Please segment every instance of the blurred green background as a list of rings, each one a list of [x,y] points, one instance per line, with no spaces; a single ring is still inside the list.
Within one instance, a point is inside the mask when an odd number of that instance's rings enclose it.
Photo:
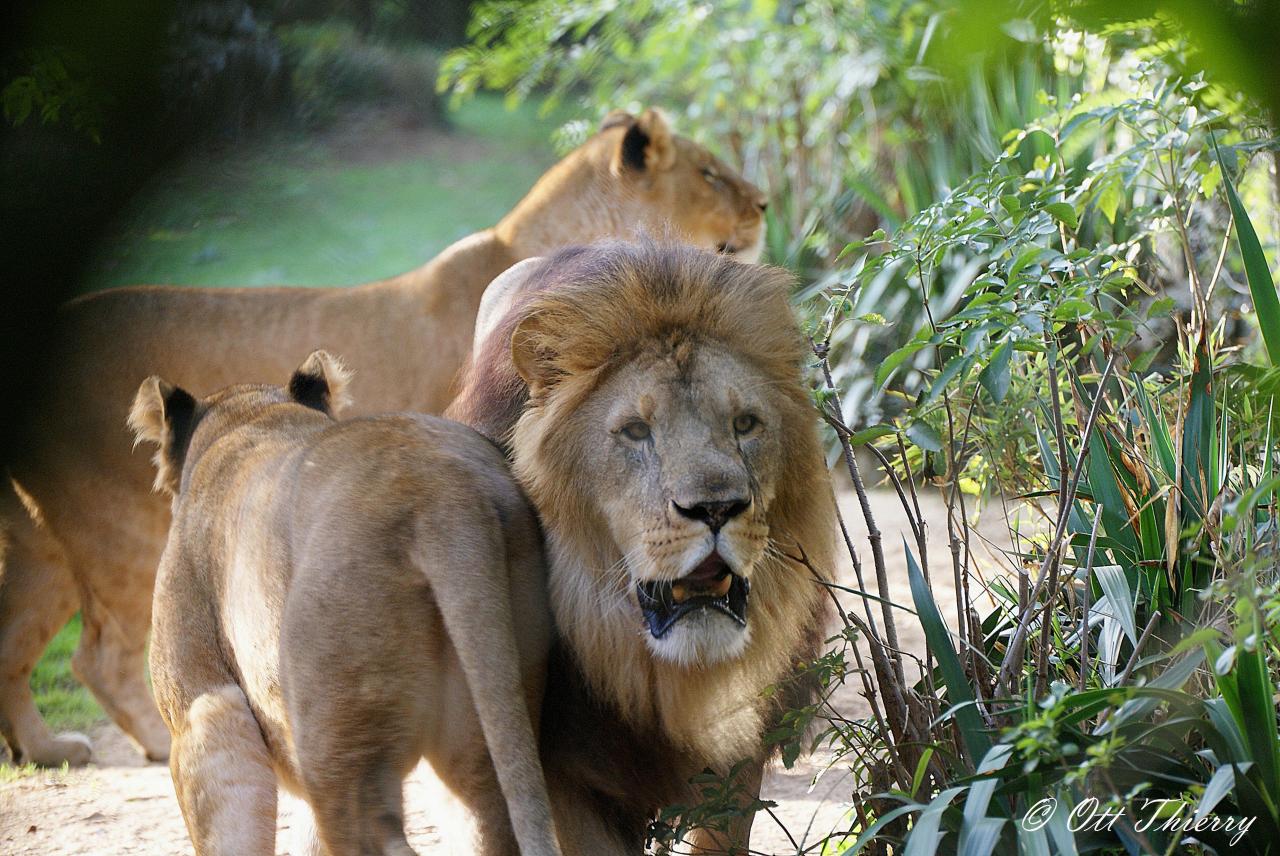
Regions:
[[[409,127],[376,113],[353,117],[319,134],[276,133],[254,144],[205,152],[160,177],[126,214],[116,233],[103,243],[84,286],[88,290],[136,283],[167,283],[185,285],[348,285],[392,275],[424,263],[454,241],[498,221],[556,158],[549,139],[557,120],[539,116],[534,103],[508,111],[496,96],[482,96],[448,112],[448,124]]]

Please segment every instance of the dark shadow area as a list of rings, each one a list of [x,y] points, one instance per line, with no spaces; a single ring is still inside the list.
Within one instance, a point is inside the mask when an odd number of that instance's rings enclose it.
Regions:
[[[198,128],[166,128],[160,75],[167,26],[176,5],[170,0],[98,0],[87,3],[64,1],[8,6],[1,28],[4,77],[8,81],[31,68],[61,63],[69,72],[58,92],[59,104],[38,103],[34,109],[67,111],[47,123],[38,114],[16,127],[5,121],[0,132],[0,255],[5,282],[0,289],[0,393],[5,413],[0,422],[0,461],[13,459],[26,431],[40,428],[27,424],[26,411],[32,397],[46,379],[45,368],[51,345],[52,323],[57,306],[73,292],[98,239],[124,204],[155,172],[184,150]]]

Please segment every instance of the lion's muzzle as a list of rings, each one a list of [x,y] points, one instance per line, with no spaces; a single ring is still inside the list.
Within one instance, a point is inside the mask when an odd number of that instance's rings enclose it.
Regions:
[[[746,613],[750,584],[746,578],[734,573],[720,555],[714,551],[689,574],[676,580],[642,582],[637,584],[638,600],[649,631],[655,639],[662,639],[680,620],[689,615],[709,611],[718,612],[745,628],[747,623]]]

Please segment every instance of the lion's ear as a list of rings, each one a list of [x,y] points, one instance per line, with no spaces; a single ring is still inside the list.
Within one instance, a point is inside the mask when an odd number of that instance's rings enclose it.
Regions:
[[[517,263],[494,278],[482,294],[480,306],[477,312],[472,345],[473,354],[479,353],[486,340],[504,321],[522,292],[529,288],[536,275],[544,269],[546,258],[541,256],[534,256]]]
[[[670,126],[664,114],[655,108],[648,108],[627,128],[614,159],[613,167],[616,174],[625,169],[647,172],[668,170],[674,165],[676,157],[675,143]]]
[[[347,390],[351,374],[338,358],[323,350],[317,350],[312,352],[290,378],[287,387],[290,398],[300,404],[333,415],[351,403]]]
[[[173,494],[177,491],[186,452],[194,426],[196,401],[189,393],[156,376],[151,376],[144,381],[135,396],[128,418],[128,424],[135,436],[135,446],[145,441],[159,446],[153,460],[157,473],[154,485],[156,490]]]
[[[512,333],[511,344],[511,358],[516,371],[529,388],[531,396],[536,397],[553,384],[558,372],[554,365],[557,354],[542,320],[534,313],[521,320]]]

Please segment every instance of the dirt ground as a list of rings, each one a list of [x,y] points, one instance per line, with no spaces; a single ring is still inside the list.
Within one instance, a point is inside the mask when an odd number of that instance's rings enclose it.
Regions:
[[[93,729],[95,760],[88,768],[69,771],[42,771],[0,785],[0,853],[18,856],[149,854],[192,854],[166,764],[147,764],[115,725],[106,722]],[[752,851],[768,854],[796,853],[782,824],[801,847],[838,827],[850,804],[850,779],[831,773],[812,783],[822,767],[822,758],[808,758],[788,771],[779,765],[766,775],[763,796],[780,804],[775,812],[781,825],[762,813],[754,823]],[[412,775],[407,792],[407,822],[411,842],[422,856],[442,856],[449,851],[436,828],[440,818],[430,810],[442,803],[430,771],[424,764]],[[911,604],[902,539],[911,535],[906,517],[893,491],[880,489],[872,493],[874,513],[881,528],[894,603]],[[929,551],[934,572],[934,591],[943,615],[954,624],[954,596],[946,538],[945,506],[935,494],[921,496],[922,511],[929,527]],[[841,493],[840,504],[869,575],[871,565],[863,521],[852,493]],[[291,836],[300,824],[297,804],[282,798],[279,814],[278,854],[291,853]],[[844,717],[857,717],[868,710],[855,680],[850,680],[832,702]],[[902,648],[922,655],[925,649],[923,634],[913,615],[899,611],[898,626]],[[996,543],[1008,543],[998,514],[979,528]],[[851,568],[845,568],[842,581],[856,585]],[[871,575],[867,577],[868,588],[875,590]],[[854,604],[845,596],[846,609]]]

